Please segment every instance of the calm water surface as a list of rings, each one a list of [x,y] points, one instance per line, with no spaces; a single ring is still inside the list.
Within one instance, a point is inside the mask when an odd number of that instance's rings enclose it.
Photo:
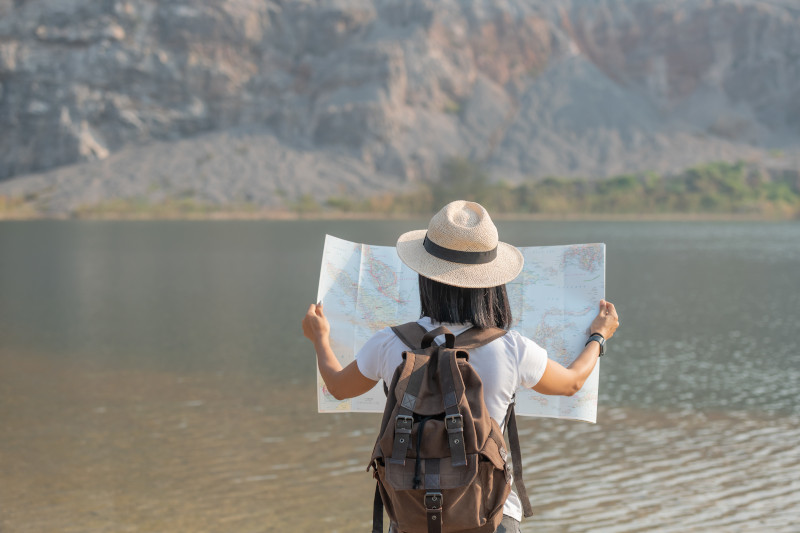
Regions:
[[[426,226],[420,221],[167,222],[2,222],[0,231],[0,531],[368,531],[373,484],[365,469],[379,423],[376,415],[320,415],[315,412],[313,353],[300,332],[299,320],[315,296],[324,233],[372,244],[392,244],[400,232]],[[523,531],[795,531],[800,513],[800,402],[800,353],[796,342],[800,311],[800,226],[796,223],[660,223],[500,222],[501,239],[521,246],[597,242],[608,244],[607,296],[617,304],[623,323],[603,360],[598,424],[522,419],[525,468],[537,515],[524,524]]]

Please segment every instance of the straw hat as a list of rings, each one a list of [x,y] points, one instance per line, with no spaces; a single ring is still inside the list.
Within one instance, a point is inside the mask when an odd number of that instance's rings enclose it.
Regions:
[[[522,271],[523,255],[514,246],[498,241],[498,232],[487,211],[479,203],[464,201],[454,201],[442,208],[431,220],[427,230],[412,231],[399,236],[396,247],[400,259],[413,270],[430,279],[453,286],[468,288],[494,287],[511,281]]]

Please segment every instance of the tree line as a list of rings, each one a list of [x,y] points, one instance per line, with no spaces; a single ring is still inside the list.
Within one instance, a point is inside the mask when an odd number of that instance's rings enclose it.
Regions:
[[[503,181],[493,181],[481,166],[464,158],[453,158],[443,164],[439,181],[424,184],[407,193],[387,193],[366,198],[340,196],[329,198],[322,206],[307,197],[294,204],[292,208],[305,213],[323,209],[348,213],[429,214],[453,199],[465,199],[479,202],[493,213],[513,214],[570,215],[642,215],[701,214],[740,215],[771,218],[800,218],[800,170],[769,171],[745,162],[715,162],[692,167],[674,175],[662,175],[652,172],[626,174],[600,179],[553,177],[530,179],[514,184]]]

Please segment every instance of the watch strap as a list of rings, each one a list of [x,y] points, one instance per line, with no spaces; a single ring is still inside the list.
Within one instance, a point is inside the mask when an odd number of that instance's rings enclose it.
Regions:
[[[599,357],[603,356],[605,352],[604,346],[605,344],[605,338],[601,334],[597,333],[593,333],[587,341],[585,345],[587,345],[593,341],[597,341],[600,346],[600,350]]]

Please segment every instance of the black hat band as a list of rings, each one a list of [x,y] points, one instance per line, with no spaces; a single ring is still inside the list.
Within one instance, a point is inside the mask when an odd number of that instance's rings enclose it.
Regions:
[[[425,238],[422,245],[429,254],[440,259],[456,263],[465,264],[484,264],[492,262],[497,256],[497,247],[488,251],[463,251],[446,248],[439,245],[430,240],[426,234]]]

